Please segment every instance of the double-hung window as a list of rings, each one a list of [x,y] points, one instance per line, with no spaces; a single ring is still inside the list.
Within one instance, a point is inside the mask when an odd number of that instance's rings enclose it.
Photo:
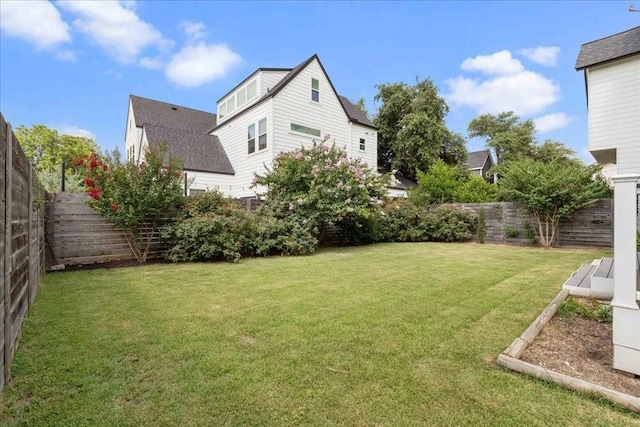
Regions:
[[[319,80],[314,78],[312,78],[311,83],[311,100],[314,102],[319,102]]]
[[[366,145],[365,139],[364,138],[360,138],[359,141],[359,148],[361,151],[365,151]]]
[[[251,154],[257,151],[261,151],[267,149],[267,120],[268,119],[264,118],[255,123],[248,125],[247,130],[248,154]],[[256,137],[257,139],[257,148],[256,145]],[[256,132],[256,127],[257,129],[257,135]]]

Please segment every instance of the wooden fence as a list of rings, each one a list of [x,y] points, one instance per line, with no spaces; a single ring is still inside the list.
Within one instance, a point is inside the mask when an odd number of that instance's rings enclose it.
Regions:
[[[47,260],[47,265],[80,265],[118,261],[125,261],[136,260],[122,231],[109,220],[104,218],[86,203],[90,197],[83,193],[50,193],[48,197],[47,210],[47,238],[52,250],[51,258]],[[156,235],[148,259],[162,257],[162,247],[159,241],[159,236]]]
[[[20,335],[23,321],[34,299],[45,265],[44,197],[45,193],[9,125],[0,113],[0,166],[2,170],[0,186],[0,209],[2,213],[2,237],[0,241],[0,252],[3,260],[0,264],[0,357],[0,391],[11,378],[11,363]]]
[[[613,206],[612,199],[602,199],[592,206],[576,211],[570,219],[562,220],[559,225],[559,231],[553,246],[580,246],[613,247]],[[457,207],[472,214],[477,215],[483,206],[485,211],[486,235],[485,241],[489,243],[496,243],[520,245],[530,245],[531,243],[527,236],[527,227],[537,227],[537,221],[521,207],[511,202],[498,202],[481,204],[475,203],[452,204]]]

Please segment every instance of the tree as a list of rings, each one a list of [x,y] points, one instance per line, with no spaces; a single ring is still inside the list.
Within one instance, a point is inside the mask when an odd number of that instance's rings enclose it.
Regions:
[[[507,162],[501,170],[503,175],[500,184],[500,191],[503,199],[521,203],[535,218],[537,222],[536,236],[543,246],[549,246],[553,243],[560,219],[570,217],[576,210],[589,205],[606,196],[610,191],[604,182],[597,177],[598,168],[593,166],[586,166],[578,162],[567,162],[557,159],[550,162],[542,162],[529,159],[519,161]]]
[[[472,120],[468,126],[468,136],[471,138],[478,137],[485,138],[487,147],[494,150],[496,158],[496,163],[506,162],[512,160],[518,160],[532,157],[535,149],[535,127],[532,120],[528,120],[521,122],[519,117],[514,112],[510,111],[501,113],[496,116],[489,114],[482,115]]]
[[[417,177],[418,187],[410,191],[409,199],[416,204],[425,206],[436,203],[473,203],[488,202],[497,200],[497,187],[486,182],[482,177],[472,174],[463,167],[447,165],[441,160],[437,160],[426,173],[418,171]]]
[[[109,164],[104,158],[92,153],[76,160],[75,166],[84,170],[86,175],[84,182],[90,199],[89,204],[103,216],[111,220],[121,228],[137,260],[141,263],[145,262],[151,246],[152,240],[162,222],[168,215],[170,206],[181,199],[183,174],[180,161],[170,156],[165,167],[164,162],[167,152],[166,146],[150,147],[145,154],[146,161],[139,165],[129,162],[121,163],[118,158]]]
[[[61,165],[64,161],[69,168],[67,174],[69,184],[66,189],[73,189],[80,186],[82,181],[76,182],[77,174],[72,165],[72,161],[84,155],[98,151],[98,146],[91,138],[60,134],[55,130],[42,125],[34,125],[28,128],[20,124],[15,130],[16,135],[25,154],[34,167],[40,180],[48,191],[59,191],[61,180]]]
[[[462,163],[466,158],[465,140],[459,135],[454,134],[446,127],[445,120],[449,108],[444,99],[440,96],[437,88],[429,78],[410,86],[404,83],[384,84],[377,86],[379,92],[374,99],[382,103],[373,121],[378,128],[378,166],[385,171],[397,170],[404,176],[410,179],[415,179],[417,169],[426,170],[439,158],[451,164]]]
[[[538,161],[548,163],[556,160],[568,162],[580,162],[574,157],[575,151],[567,147],[563,143],[551,140],[546,140],[543,144],[535,146],[533,156],[534,159]]]
[[[366,219],[379,212],[387,194],[386,183],[376,172],[371,170],[359,159],[349,159],[345,151],[334,144],[329,146],[326,141],[316,142],[309,148],[302,147],[291,152],[282,152],[274,158],[273,168],[261,176],[256,175],[253,185],[262,185],[267,187],[265,206],[278,217],[296,216],[315,229],[315,234],[320,242],[327,227],[345,221],[356,222]]]

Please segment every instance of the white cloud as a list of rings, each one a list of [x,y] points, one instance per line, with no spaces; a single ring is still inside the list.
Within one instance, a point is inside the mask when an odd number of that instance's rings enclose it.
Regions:
[[[201,85],[222,77],[232,68],[241,63],[241,57],[223,44],[207,44],[203,42],[186,46],[170,59],[165,71],[165,74],[168,80],[177,85],[188,87],[193,87]]]
[[[505,50],[489,55],[479,55],[474,58],[468,58],[464,60],[461,66],[462,70],[467,71],[479,71],[485,74],[495,75],[514,74],[524,71],[524,67],[520,61],[512,57],[511,52]]]
[[[67,50],[63,50],[58,52],[55,54],[55,57],[61,60],[72,62],[75,62],[77,58],[76,52]]]
[[[0,9],[0,28],[10,36],[20,38],[34,44],[37,49],[44,49],[53,47],[61,43],[71,42],[71,37],[69,31],[69,26],[63,21],[59,12],[53,4],[48,1],[7,1],[3,0]]]
[[[182,29],[191,41],[196,41],[202,39],[206,35],[205,26],[202,22],[198,22],[187,20],[182,22],[179,26],[180,29]]]
[[[556,64],[557,58],[560,52],[560,48],[555,46],[550,46],[546,47],[538,46],[540,47],[533,48],[523,49],[519,51],[519,53],[533,62],[544,65],[551,66],[555,66]]]
[[[122,63],[134,63],[145,49],[154,47],[162,51],[169,48],[172,43],[164,38],[160,32],[152,25],[140,19],[134,11],[135,5],[130,2],[125,3],[117,2],[95,1],[89,2],[61,1],[60,6],[79,17],[73,21],[73,26],[86,35],[96,44],[101,47],[113,58]]]
[[[537,131],[543,133],[562,128],[566,127],[572,119],[564,113],[555,113],[551,114],[548,114],[534,119],[534,123]]]
[[[559,99],[559,87],[550,80],[540,74],[529,71],[523,71],[517,74],[500,76],[482,81],[475,80],[460,76],[446,81],[450,91],[445,97],[453,104],[472,107],[482,114],[486,113],[497,114],[504,111],[513,111],[519,115],[527,115],[541,112]]]
[[[138,63],[141,67],[151,69],[159,69],[163,68],[164,64],[162,59],[158,57],[153,58],[151,57],[142,57],[139,61]]]
[[[90,138],[95,140],[95,134],[88,130],[79,127],[74,125],[63,124],[53,127],[60,133],[58,134],[63,134],[81,137],[85,137]]]

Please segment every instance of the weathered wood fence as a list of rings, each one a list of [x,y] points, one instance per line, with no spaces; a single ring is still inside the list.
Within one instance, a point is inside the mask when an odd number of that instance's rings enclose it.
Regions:
[[[613,247],[613,206],[612,199],[602,199],[592,206],[576,211],[570,219],[560,221],[558,233],[553,246],[580,246]],[[498,202],[496,203],[462,203],[453,205],[467,212],[477,215],[483,206],[485,211],[486,235],[485,242],[520,245],[530,245],[531,243],[527,236],[527,228],[537,227],[537,223],[534,217],[530,215],[521,207],[514,203],[508,202]]]
[[[115,226],[110,220],[104,218],[86,203],[90,198],[84,193],[50,193],[48,197],[47,210],[47,238],[52,250],[51,259],[47,260],[47,265],[80,265],[118,261],[127,261],[136,259],[122,231]],[[148,259],[158,258],[162,256],[162,247],[157,233],[154,238]]]
[[[34,299],[45,265],[44,199],[45,193],[9,125],[0,113],[0,167],[2,171],[0,186],[0,210],[2,214],[2,237],[0,241],[0,251],[2,258],[0,265],[0,349],[0,391],[11,378],[11,363],[20,335],[23,321]]]

